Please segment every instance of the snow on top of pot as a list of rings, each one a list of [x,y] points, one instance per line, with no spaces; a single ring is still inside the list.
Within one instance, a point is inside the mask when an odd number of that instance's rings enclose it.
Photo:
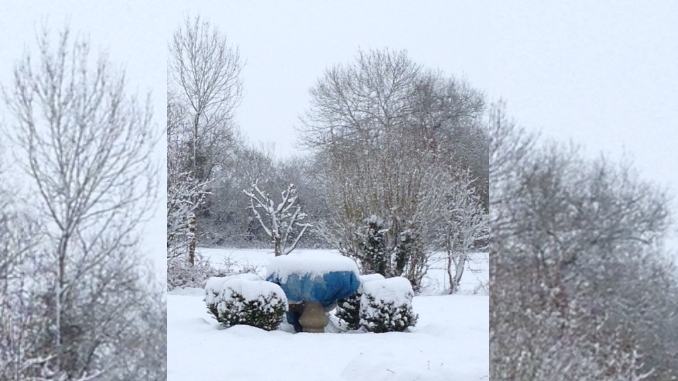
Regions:
[[[410,281],[403,277],[395,277],[382,280],[374,280],[361,284],[363,295],[369,294],[378,301],[389,302],[393,302],[395,306],[404,305],[409,305],[411,302],[414,294]]]
[[[266,279],[275,274],[280,281],[284,283],[290,275],[295,274],[301,276],[308,275],[321,277],[326,274],[332,272],[340,272],[345,271],[354,273],[356,277],[360,276],[359,270],[355,261],[340,254],[331,252],[315,253],[305,253],[291,253],[287,255],[275,257],[269,261],[267,268]]]

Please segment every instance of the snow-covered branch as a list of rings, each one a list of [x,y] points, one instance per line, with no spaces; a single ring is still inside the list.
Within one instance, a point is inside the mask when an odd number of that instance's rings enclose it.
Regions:
[[[274,251],[276,256],[288,254],[294,250],[308,228],[313,225],[300,222],[306,217],[305,213],[301,212],[301,206],[295,204],[298,196],[293,184],[290,184],[287,189],[281,192],[281,201],[277,206],[269,194],[260,189],[257,180],[252,186],[250,190],[243,191],[250,199],[250,203],[249,207],[253,212],[255,217],[271,240],[274,245]],[[261,211],[268,220],[264,221]]]

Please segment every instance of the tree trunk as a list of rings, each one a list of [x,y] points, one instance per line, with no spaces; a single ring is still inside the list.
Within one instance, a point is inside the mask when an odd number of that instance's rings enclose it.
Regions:
[[[69,237],[67,232],[61,238],[58,247],[58,274],[55,286],[55,307],[56,329],[56,345],[57,357],[56,361],[58,371],[62,370],[63,360],[62,331],[62,308],[61,301],[65,280],[65,274],[66,256]]]
[[[195,253],[196,243],[196,233],[197,219],[194,212],[191,212],[189,222],[189,236],[188,257],[189,263],[192,267],[194,264]]]
[[[460,285],[460,282],[464,272],[466,261],[467,263],[468,255],[465,253],[461,253],[463,254],[459,254],[459,258],[455,263],[456,265],[454,281],[454,291],[457,292]]]
[[[452,274],[451,268],[453,264],[452,254],[448,251],[447,262],[447,272],[449,284],[449,289],[450,287],[449,293],[452,294],[456,291],[455,289],[454,278]]]
[[[281,255],[281,238],[278,236],[277,235],[274,239],[274,252],[276,257]]]

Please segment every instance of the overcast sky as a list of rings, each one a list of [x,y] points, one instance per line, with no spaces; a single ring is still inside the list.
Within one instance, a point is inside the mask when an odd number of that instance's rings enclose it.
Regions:
[[[226,33],[248,64],[243,71],[244,99],[235,114],[241,129],[251,142],[275,143],[278,156],[285,157],[297,153],[294,127],[308,106],[308,90],[330,65],[352,62],[359,49],[406,49],[413,60],[421,64],[467,80],[473,86],[486,94],[489,101],[506,100],[509,114],[525,128],[541,131],[544,137],[584,144],[591,156],[603,151],[618,159],[623,151],[631,155],[643,175],[678,192],[678,91],[678,2],[580,2],[568,1],[555,4],[551,2],[367,1],[125,1],[70,2],[66,1],[2,2],[0,24],[5,36],[0,42],[0,81],[7,82],[14,59],[20,55],[25,42],[34,43],[34,26],[48,13],[53,26],[60,26],[69,14],[73,29],[88,32],[95,45],[108,48],[112,60],[126,65],[130,83],[141,91],[152,90],[157,123],[164,123],[166,87],[167,44],[185,14],[201,14]],[[165,251],[164,208],[154,223],[153,244]],[[157,262],[164,267],[164,259],[158,251]],[[159,150],[159,159],[165,156],[164,147]]]
[[[491,68],[482,86],[491,98],[500,97],[507,101],[509,113],[524,127],[541,131],[543,136],[563,141],[571,140],[584,145],[588,155],[593,156],[603,152],[618,160],[625,153],[632,157],[642,176],[667,188],[678,197],[678,2],[666,1],[653,2],[607,1],[583,2],[565,1],[558,5],[552,2],[511,2],[512,7],[499,2],[492,7],[487,25],[491,38],[487,47]],[[669,244],[674,250],[678,249],[678,241],[674,237]]]
[[[175,1],[169,11],[174,24],[178,26],[187,14],[201,14],[226,33],[231,43],[239,47],[241,55],[247,63],[243,71],[244,98],[235,115],[242,129],[252,142],[275,143],[278,156],[288,156],[296,153],[296,137],[294,126],[298,124],[298,116],[307,109],[309,99],[308,91],[324,73],[325,69],[336,64],[352,62],[359,49],[406,49],[413,60],[428,67],[441,69],[447,75],[467,76],[471,83],[487,75],[489,63],[484,57],[488,38],[483,25],[487,8],[471,5],[450,6],[447,1],[404,2],[368,1],[244,1],[240,2],[192,1],[190,7],[185,2]]]
[[[69,21],[71,31],[90,36],[94,54],[99,50],[107,50],[110,61],[126,69],[129,93],[137,92],[141,95],[151,92],[153,102],[154,120],[159,129],[164,129],[166,116],[166,44],[168,25],[165,18],[157,13],[158,3],[130,1],[3,1],[0,7],[0,30],[3,36],[0,40],[0,83],[9,86],[15,61],[21,57],[26,49],[35,52],[35,33],[47,20],[51,30],[58,31]],[[164,281],[166,274],[166,227],[165,170],[160,173],[161,196],[153,220],[145,225],[144,253],[153,260],[157,276]],[[166,145],[163,138],[157,148],[157,160],[164,162],[166,155]]]
[[[542,133],[542,137],[583,144],[591,157],[602,152],[619,159],[624,151],[631,156],[644,176],[678,193],[678,57],[678,2],[565,1],[558,4],[552,2],[364,1],[191,2],[190,6],[176,0],[168,9],[170,24],[178,25],[187,13],[204,15],[225,32],[247,62],[243,74],[245,94],[236,119],[251,142],[275,143],[278,156],[285,157],[297,153],[294,127],[308,106],[308,90],[329,66],[353,61],[358,49],[406,49],[412,59],[421,64],[467,80],[471,85],[484,92],[490,102],[503,99],[507,104],[508,113],[522,126]]]

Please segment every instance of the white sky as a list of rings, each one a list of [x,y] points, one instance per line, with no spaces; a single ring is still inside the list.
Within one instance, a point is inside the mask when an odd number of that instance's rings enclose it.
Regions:
[[[167,45],[176,27],[187,13],[204,15],[225,32],[247,62],[243,75],[245,94],[236,114],[237,121],[251,142],[275,142],[277,155],[285,157],[296,153],[294,126],[308,105],[308,90],[329,66],[352,61],[358,49],[382,48],[407,49],[411,58],[421,64],[467,80],[491,100],[505,99],[509,114],[528,129],[540,130],[545,137],[584,143],[592,156],[603,150],[617,159],[624,150],[631,155],[645,176],[678,192],[678,115],[678,2],[553,2],[389,1],[131,1],[36,1],[29,3],[5,0],[0,9],[0,26],[4,36],[0,41],[0,81],[7,82],[14,60],[20,56],[25,42],[33,43],[34,27],[48,13],[52,25],[58,28],[69,15],[72,29],[89,33],[94,44],[108,49],[112,60],[126,64],[129,81],[142,92],[152,90],[157,124],[164,124],[166,87]],[[149,227],[149,246],[164,275],[165,227],[164,200],[160,201],[156,219]],[[157,152],[160,159],[165,156],[164,146]]]
[[[358,49],[380,48],[407,49],[412,59],[428,67],[442,70],[446,74],[464,78],[487,95],[490,101],[506,100],[510,115],[525,128],[542,131],[544,137],[584,144],[590,156],[604,152],[617,159],[624,151],[631,156],[644,176],[678,192],[678,90],[678,2],[554,2],[531,1],[460,2],[461,1],[278,1],[218,2],[214,1],[172,2],[168,8],[170,24],[178,25],[188,12],[209,18],[238,46],[247,63],[243,73],[245,94],[236,116],[243,131],[253,142],[275,142],[277,154],[284,157],[296,153],[294,126],[308,105],[308,90],[330,65],[352,61]]]
[[[488,32],[494,36],[486,47],[493,66],[483,87],[492,98],[501,97],[508,102],[508,112],[524,127],[541,131],[544,137],[584,144],[588,155],[597,155],[602,151],[614,158],[620,158],[624,152],[632,157],[642,176],[667,188],[673,195],[678,196],[678,53],[678,2],[664,1],[633,2],[629,1],[569,1],[565,2],[511,2],[511,6],[496,2],[489,15]],[[668,245],[678,251],[678,241],[674,238]]]
[[[159,129],[164,129],[166,116],[166,29],[166,19],[157,14],[158,5],[147,2],[125,1],[44,1],[3,1],[0,7],[0,30],[3,36],[0,40],[0,82],[7,86],[11,84],[12,71],[16,60],[22,56],[26,48],[35,48],[35,31],[40,30],[44,20],[49,20],[48,24],[53,31],[61,29],[69,18],[71,31],[89,35],[94,53],[100,50],[107,50],[111,62],[125,67],[128,81],[128,91],[145,95],[148,91],[152,93],[154,117]],[[165,169],[160,172],[161,197],[153,219],[145,226],[144,253],[152,259],[157,276],[164,282],[166,276],[165,263],[166,259]],[[164,164],[166,153],[166,146],[164,137],[157,148],[157,159]]]
[[[247,62],[243,72],[244,98],[235,115],[242,129],[252,142],[275,143],[278,156],[288,156],[295,153],[296,136],[293,126],[298,125],[298,116],[306,110],[309,101],[308,92],[327,67],[352,61],[360,48],[366,49],[375,48],[407,49],[412,59],[429,67],[441,69],[447,74],[467,75],[471,83],[477,83],[474,79],[486,76],[488,69],[485,47],[489,36],[483,34],[483,24],[486,8],[474,6],[449,6],[447,1],[406,2],[366,1],[246,1],[240,2],[192,1],[190,6],[175,0],[169,8],[170,19],[177,27],[187,14],[201,14],[226,33],[231,43],[239,47],[241,55]]]

